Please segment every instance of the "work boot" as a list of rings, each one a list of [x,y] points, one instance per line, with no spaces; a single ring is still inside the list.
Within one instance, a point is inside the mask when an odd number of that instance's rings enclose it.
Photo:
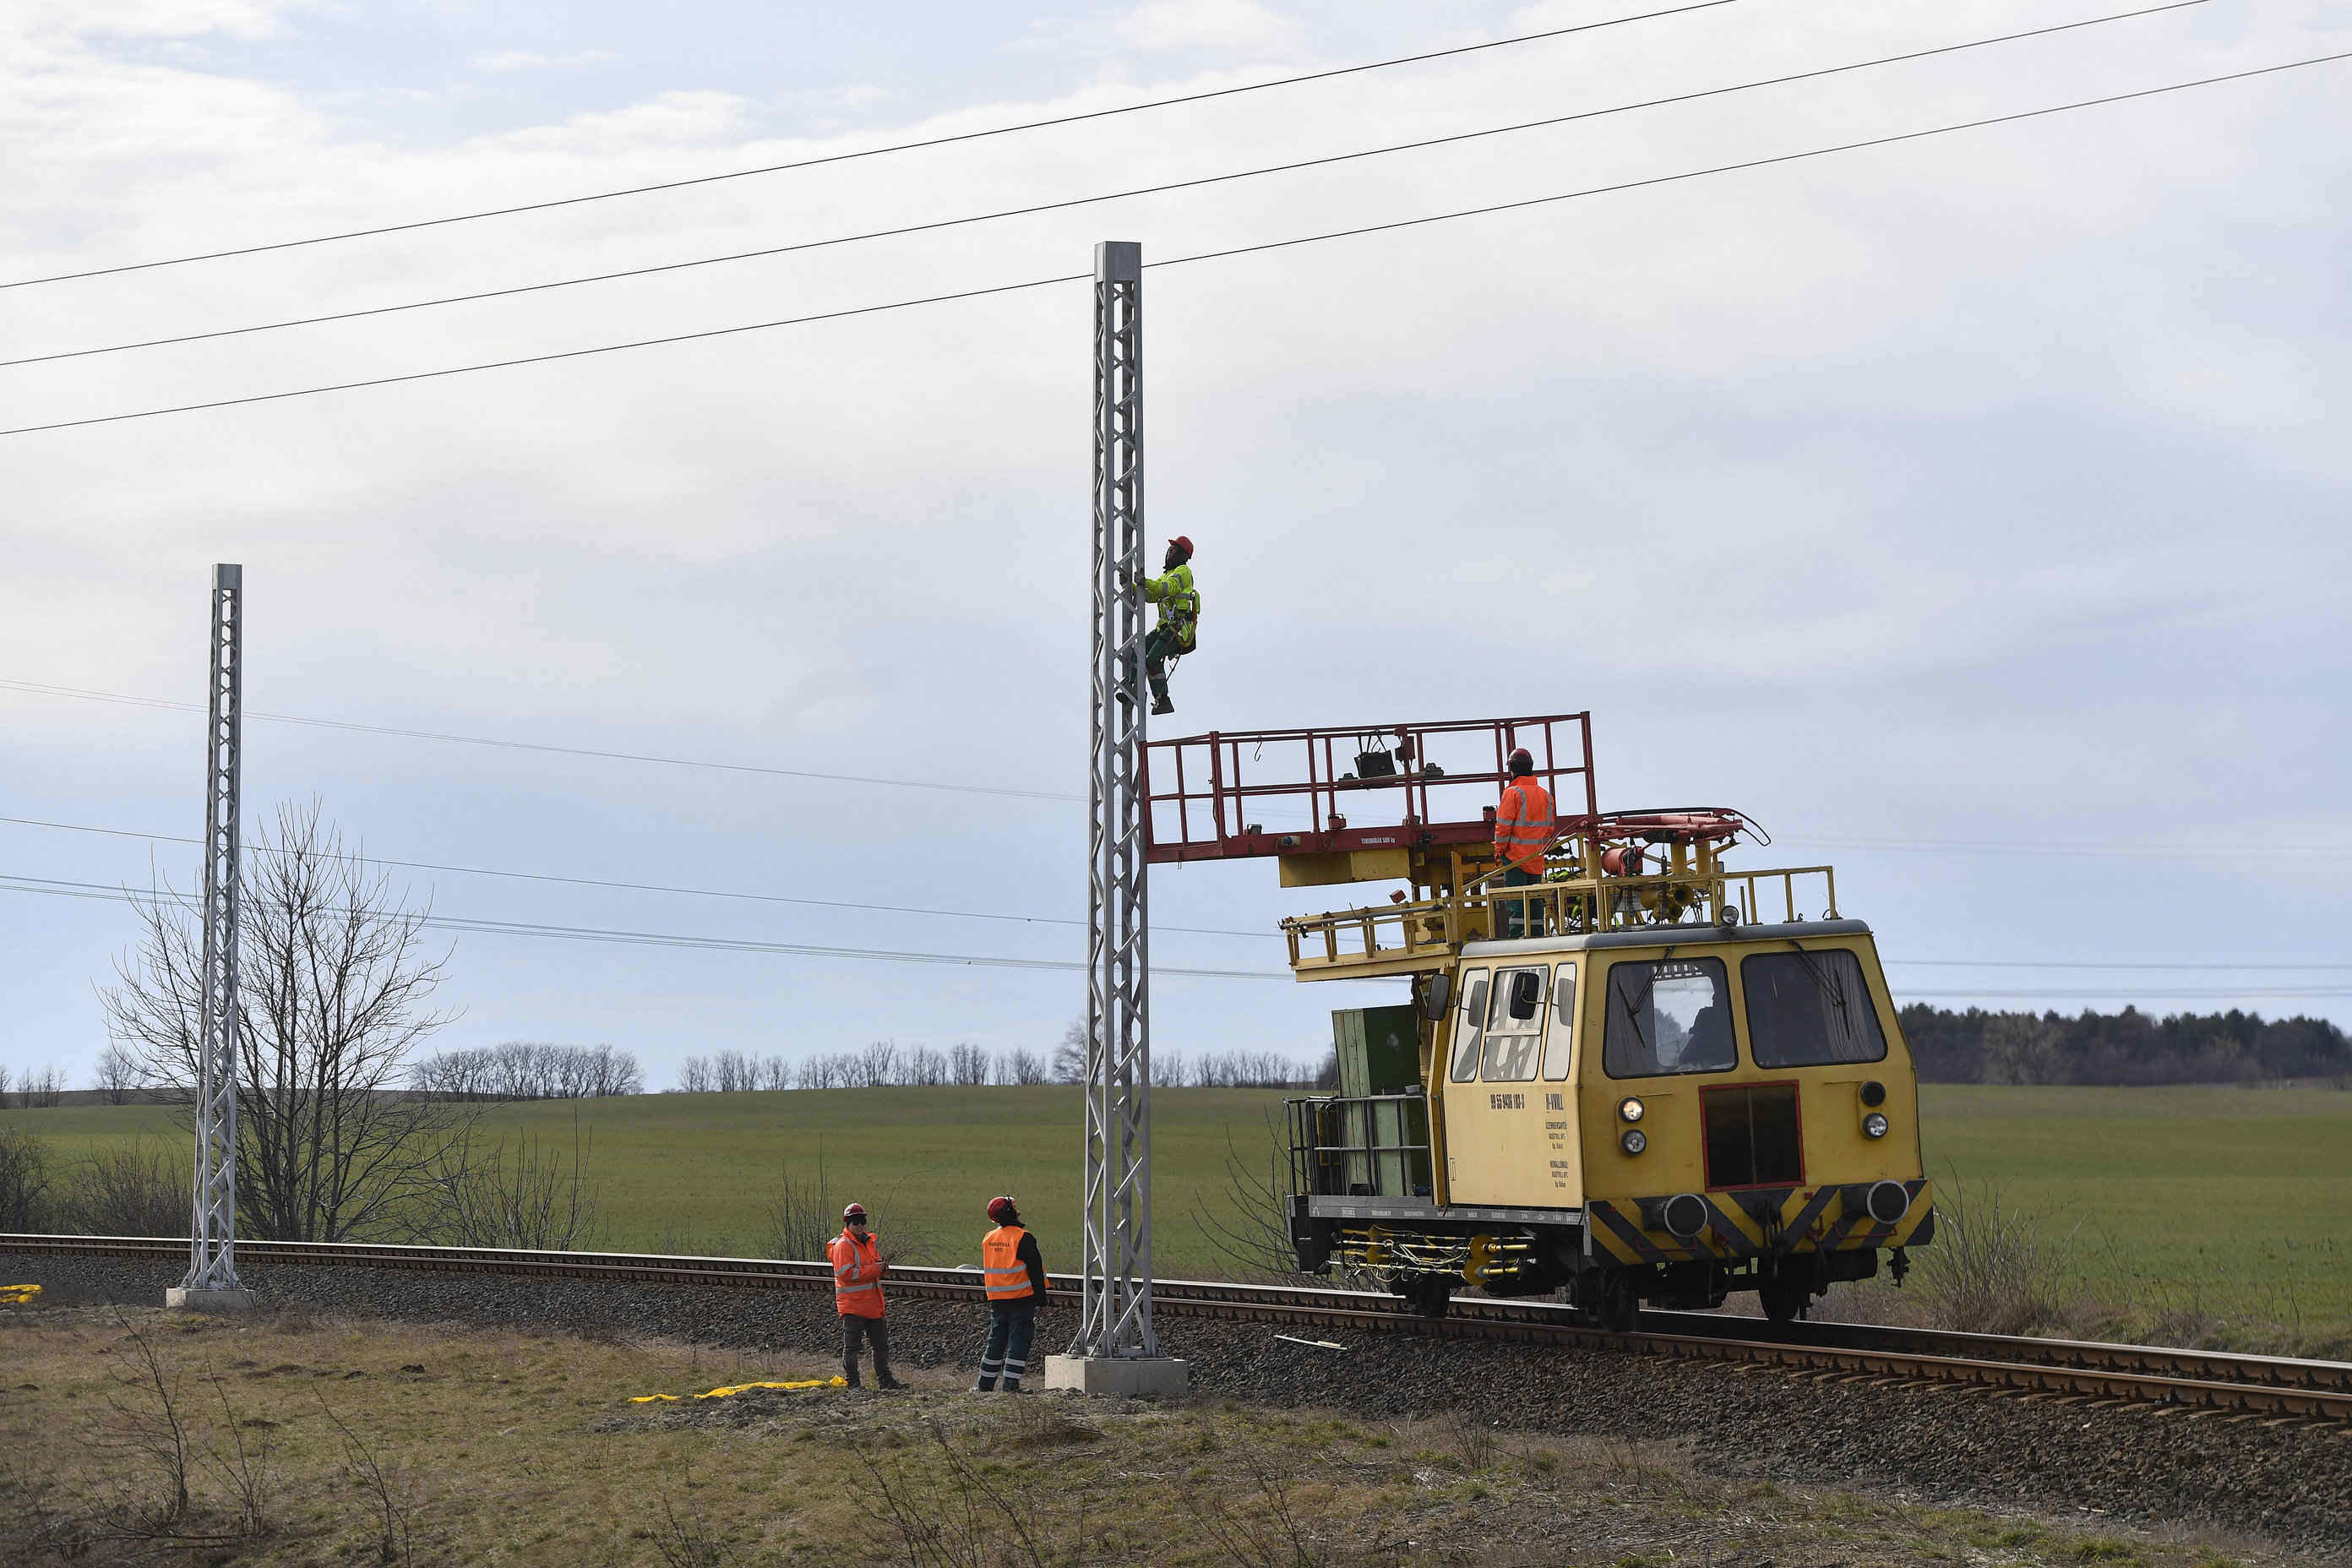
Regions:
[[[894,1377],[886,1375],[877,1379],[877,1386],[884,1391],[902,1391],[908,1388],[908,1384]]]
[[[1172,701],[1166,694],[1155,695],[1150,712],[1155,716],[1169,714],[1174,711]]]

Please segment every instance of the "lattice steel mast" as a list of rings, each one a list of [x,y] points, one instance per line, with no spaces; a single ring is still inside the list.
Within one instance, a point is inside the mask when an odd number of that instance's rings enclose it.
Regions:
[[[204,922],[191,1264],[183,1291],[239,1291],[235,1265],[236,1095],[238,1073],[237,948],[240,897],[240,825],[242,584],[240,564],[217,564],[213,585],[203,911]]]
[[[1147,697],[1141,672],[1144,612],[1143,454],[1139,244],[1106,241],[1097,247],[1095,288],[1093,606],[1087,1002],[1082,1320],[1073,1356],[1145,1359],[1160,1355],[1151,1321],[1148,889],[1142,769]]]

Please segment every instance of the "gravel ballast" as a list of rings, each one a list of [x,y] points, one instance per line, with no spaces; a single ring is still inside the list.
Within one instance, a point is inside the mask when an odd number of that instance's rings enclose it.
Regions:
[[[2352,1556],[2352,1424],[2214,1414],[2185,1409],[1822,1379],[1789,1372],[1578,1349],[1520,1346],[1394,1334],[1353,1338],[1338,1352],[1277,1341],[1281,1327],[1162,1313],[1157,1321],[1164,1352],[1188,1359],[1195,1396],[1394,1418],[1458,1412],[1511,1429],[1683,1442],[1705,1468],[1736,1477],[1895,1489],[1925,1501],[2222,1529]],[[676,1340],[727,1348],[824,1353],[838,1343],[830,1293],[357,1268],[253,1265],[239,1270],[265,1307],[306,1307],[329,1314]],[[0,1253],[0,1279],[42,1284],[44,1305],[158,1304],[181,1267],[137,1260]],[[889,1303],[895,1358],[906,1367],[972,1369],[986,1318],[980,1305],[901,1296]],[[1056,1305],[1040,1316],[1038,1354],[1066,1345],[1076,1313]]]

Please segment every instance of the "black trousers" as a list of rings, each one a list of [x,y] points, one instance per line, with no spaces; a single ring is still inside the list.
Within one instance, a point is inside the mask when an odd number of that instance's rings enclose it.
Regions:
[[[844,1374],[849,1386],[861,1387],[858,1358],[861,1339],[870,1342],[877,1382],[884,1385],[894,1381],[889,1365],[889,1343],[886,1318],[867,1318],[845,1312],[840,1318],[843,1331],[843,1358]]]
[[[976,1387],[982,1392],[993,1390],[1001,1374],[1006,1391],[1018,1391],[1025,1375],[1035,1327],[1036,1310],[1034,1298],[992,1303],[990,1330],[983,1352]]]

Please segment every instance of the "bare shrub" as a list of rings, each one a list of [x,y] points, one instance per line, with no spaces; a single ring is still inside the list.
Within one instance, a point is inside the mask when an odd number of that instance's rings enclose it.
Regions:
[[[1192,1196],[1193,1219],[1208,1243],[1229,1265],[1232,1279],[1254,1282],[1297,1282],[1298,1259],[1287,1226],[1292,1183],[1286,1140],[1269,1114],[1265,1120],[1267,1137],[1264,1146],[1244,1153],[1228,1129],[1223,1183],[1206,1198],[1197,1190]]]
[[[835,1203],[826,1175],[822,1145],[815,1154],[814,1173],[797,1173],[788,1158],[780,1163],[777,1182],[765,1212],[767,1224],[762,1242],[765,1256],[784,1260],[813,1261],[824,1258],[826,1246],[840,1229],[840,1206]]]
[[[1940,1326],[1969,1332],[2020,1334],[2056,1318],[2053,1273],[2059,1251],[2047,1244],[2042,1216],[2007,1199],[1998,1184],[1987,1181],[1973,1184],[1956,1178],[1938,1186],[1934,1243],[1914,1254],[1915,1267]]]
[[[478,1128],[469,1126],[440,1147],[425,1174],[423,1192],[404,1219],[404,1227],[415,1239],[435,1244],[509,1249],[575,1250],[593,1244],[598,1231],[599,1188],[585,1177],[593,1142],[574,1117],[569,1154],[521,1131],[510,1150],[504,1137],[484,1146]]]
[[[0,1126],[0,1231],[20,1234],[46,1233],[54,1221],[53,1183],[54,1163],[47,1142],[15,1127]]]
[[[377,1552],[380,1563],[407,1567],[414,1563],[413,1517],[418,1502],[415,1475],[401,1465],[387,1465],[314,1389],[320,1406],[338,1430],[344,1446],[347,1470],[355,1487],[369,1500],[372,1523],[377,1533]]]
[[[157,1139],[147,1138],[92,1153],[80,1162],[60,1207],[62,1223],[71,1231],[93,1236],[167,1237],[189,1233],[193,1204],[185,1152]]]
[[[1336,1560],[1328,1547],[1311,1530],[1278,1464],[1248,1444],[1234,1444],[1221,1467],[1227,1479],[1213,1487],[1186,1486],[1183,1493],[1191,1511],[1215,1542],[1222,1559],[1250,1568],[1315,1568]],[[1243,1475],[1231,1474],[1237,1466]]]
[[[1044,1568],[1050,1560],[1043,1528],[1029,1497],[995,1479],[951,1442],[944,1431],[933,1425],[928,1428],[944,1474],[926,1479],[896,1453],[882,1460],[866,1445],[856,1448],[913,1568],[995,1568],[1007,1563]]]
[[[43,1068],[37,1073],[27,1068],[20,1079],[19,1100],[22,1106],[28,1109],[54,1108],[61,1104],[67,1089],[66,1076],[53,1065]]]

